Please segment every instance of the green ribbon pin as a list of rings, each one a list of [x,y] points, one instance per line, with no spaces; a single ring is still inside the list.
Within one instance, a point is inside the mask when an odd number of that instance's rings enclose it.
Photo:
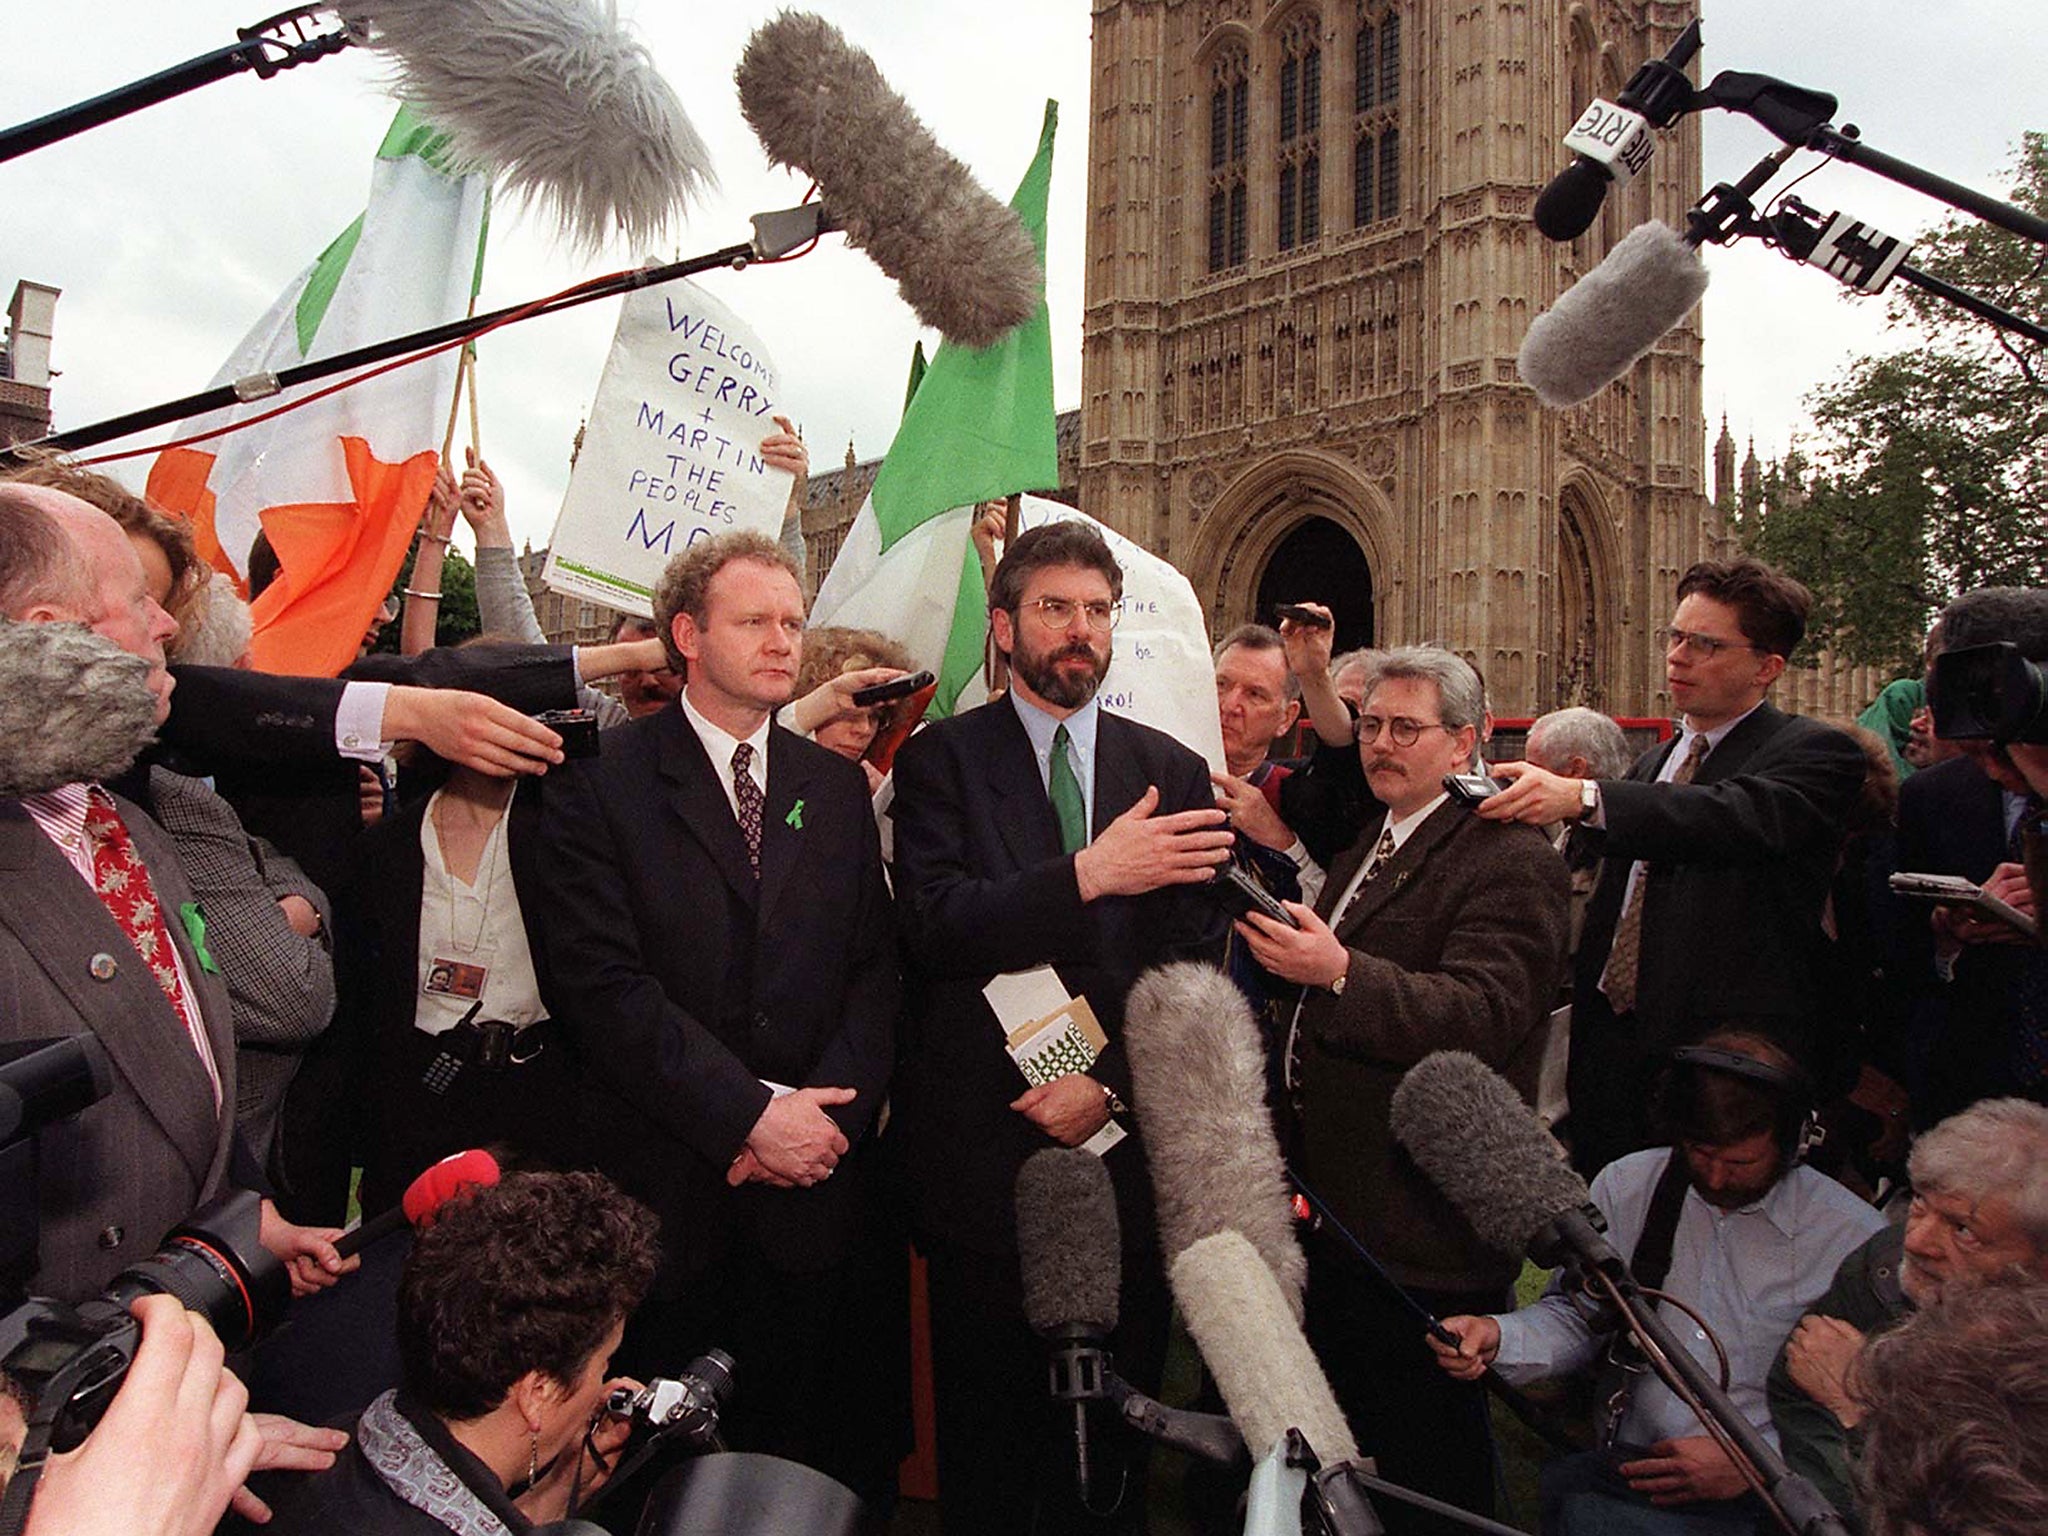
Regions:
[[[179,907],[179,915],[189,941],[203,970],[209,974],[220,975],[219,969],[206,948],[205,939],[206,922],[198,902],[186,902]]]
[[[800,797],[793,805],[785,819],[786,825],[796,830],[802,830],[803,824],[802,815],[805,803]]]

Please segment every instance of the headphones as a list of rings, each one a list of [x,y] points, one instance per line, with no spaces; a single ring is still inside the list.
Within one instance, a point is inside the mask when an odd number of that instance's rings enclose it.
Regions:
[[[1656,1091],[1654,1107],[1659,1119],[1675,1124],[1678,1095],[1693,1092],[1687,1081],[1703,1071],[1717,1072],[1760,1085],[1770,1092],[1773,1105],[1773,1134],[1783,1154],[1787,1171],[1803,1160],[1825,1137],[1815,1115],[1811,1082],[1803,1070],[1781,1067],[1748,1054],[1715,1045],[1680,1046],[1670,1053],[1669,1064]]]

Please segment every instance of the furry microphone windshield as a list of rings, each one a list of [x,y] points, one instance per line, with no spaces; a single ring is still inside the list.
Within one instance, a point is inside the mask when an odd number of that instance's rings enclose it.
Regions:
[[[1076,1332],[1106,1337],[1118,1325],[1121,1276],[1120,1232],[1112,1184],[1100,1158],[1079,1148],[1049,1147],[1035,1153],[1021,1166],[1014,1190],[1025,1321],[1039,1334],[1054,1338]]]
[[[592,252],[618,233],[638,251],[658,244],[691,198],[713,180],[708,152],[644,46],[621,26],[613,6],[590,0],[355,0],[341,8],[351,24],[369,23],[371,44],[396,64],[391,90],[449,135],[453,164],[480,167],[501,178],[507,190],[539,206],[573,244]]]
[[[1531,323],[1518,357],[1518,370],[1545,406],[1557,409],[1579,404],[1621,376],[1698,304],[1708,284],[1708,273],[1693,244],[1664,224],[1652,223],[1637,227],[1614,246],[1605,259]]]
[[[1443,1191],[1487,1244],[1505,1253],[1521,1255],[1555,1217],[1588,1205],[1589,1191],[1514,1087],[1470,1052],[1440,1050],[1424,1058],[1406,1073],[1390,1101],[1390,1129],[1424,1174]]]
[[[982,189],[965,166],[940,146],[864,52],[848,44],[838,29],[814,14],[785,12],[753,33],[735,74],[743,114],[773,163],[797,168],[817,182],[830,220],[899,285],[899,293],[923,322],[970,348],[988,346],[1030,317],[1040,302],[1042,282],[1036,250],[1016,213]]]
[[[77,624],[0,622],[0,795],[15,797],[40,793],[68,784],[116,777],[131,765],[157,733],[157,699],[149,684],[150,664]]]
[[[1267,1102],[1260,1039],[1245,998],[1227,976],[1210,966],[1185,961],[1151,970],[1141,978],[1126,1001],[1125,1041],[1133,1072],[1135,1107],[1155,1188],[1161,1237],[1169,1258],[1206,1236],[1225,1229],[1236,1230],[1260,1252],[1298,1320],[1306,1276],[1305,1259],[1294,1234],[1289,1189]]]

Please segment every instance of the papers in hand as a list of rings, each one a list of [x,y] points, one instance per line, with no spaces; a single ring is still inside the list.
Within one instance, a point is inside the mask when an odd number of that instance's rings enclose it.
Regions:
[[[1029,1085],[1038,1086],[1068,1074],[1088,1071],[1107,1044],[1106,1036],[1086,999],[1069,996],[1052,967],[1040,966],[1027,971],[995,976],[983,990],[1004,1034],[1006,1049]],[[1082,1148],[1100,1157],[1128,1134],[1112,1117]]]

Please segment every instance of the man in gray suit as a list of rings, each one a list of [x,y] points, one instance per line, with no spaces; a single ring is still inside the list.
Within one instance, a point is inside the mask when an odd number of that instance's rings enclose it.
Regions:
[[[74,1301],[94,1293],[122,1268],[149,1255],[167,1230],[233,1183],[235,1061],[227,994],[205,945],[203,921],[169,840],[141,810],[95,783],[76,783],[0,801],[0,1043],[92,1032],[104,1045],[114,1070],[114,1089],[73,1121],[45,1132],[40,1143],[41,1233],[32,1291]],[[137,553],[112,518],[69,495],[42,487],[0,485],[0,615],[16,620],[81,623],[148,663],[160,721],[167,712],[171,686],[162,647],[176,625],[152,598]],[[344,1267],[327,1231],[291,1225],[266,1200],[261,1241],[288,1266],[296,1292],[330,1285]]]

